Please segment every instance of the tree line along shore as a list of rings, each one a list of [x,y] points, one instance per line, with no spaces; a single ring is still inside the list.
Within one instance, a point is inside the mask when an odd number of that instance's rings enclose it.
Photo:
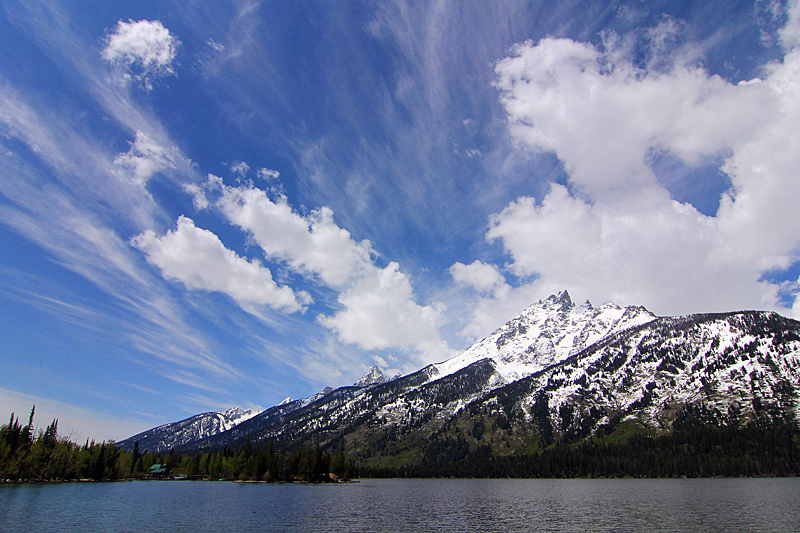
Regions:
[[[98,481],[114,481],[128,479],[167,479],[173,477],[199,479],[278,482],[325,482],[350,480],[353,475],[353,463],[341,452],[328,453],[315,446],[292,451],[274,451],[272,442],[266,450],[252,446],[247,442],[235,451],[227,448],[214,452],[180,454],[173,451],[163,454],[148,451],[140,452],[137,445],[132,452],[124,451],[112,441],[99,443],[87,440],[85,444],[79,444],[57,435],[57,418],[43,430],[36,430],[34,424],[35,405],[25,426],[12,414],[9,423],[0,427],[0,480],[7,482],[34,482],[87,480]],[[159,467],[154,475],[154,465]]]
[[[473,446],[460,435],[443,435],[430,439],[416,454],[413,463],[377,465],[340,451],[328,452],[315,445],[291,450],[283,447],[277,452],[273,440],[264,448],[252,445],[248,438],[236,449],[225,447],[219,450],[188,453],[140,451],[137,443],[132,451],[125,451],[112,441],[76,443],[57,435],[58,420],[54,420],[43,430],[36,430],[33,422],[35,406],[25,426],[12,413],[9,423],[0,427],[0,481],[11,482],[31,481],[35,482],[80,480],[111,481],[130,479],[194,479],[314,483],[351,480],[356,477],[435,477],[496,478],[743,477],[800,476],[800,431],[794,421],[787,418],[752,421],[748,424],[726,423],[712,418],[703,409],[689,409],[675,421],[671,433],[647,435],[634,432],[623,440],[596,435],[584,440],[543,442],[538,451],[496,455],[489,446]]]

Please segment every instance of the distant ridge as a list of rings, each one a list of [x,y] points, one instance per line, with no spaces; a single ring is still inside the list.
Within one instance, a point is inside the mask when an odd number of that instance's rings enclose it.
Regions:
[[[131,451],[137,441],[141,450],[164,451],[224,432],[249,419],[259,414],[261,410],[243,409],[239,407],[233,407],[221,412],[212,412],[199,414],[177,422],[169,423],[135,435],[117,443],[120,448]]]

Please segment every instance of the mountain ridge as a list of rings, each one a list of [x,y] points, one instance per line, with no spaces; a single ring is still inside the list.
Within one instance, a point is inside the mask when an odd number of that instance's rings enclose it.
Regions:
[[[229,408],[224,411],[201,413],[180,421],[161,425],[132,436],[117,443],[120,448],[131,451],[137,441],[141,449],[150,449],[154,451],[161,451],[180,446],[190,442],[227,431],[239,424],[260,414],[262,410],[249,408],[243,409],[237,406]]]
[[[720,417],[734,415],[743,421],[765,416],[800,419],[800,399],[796,384],[800,382],[800,323],[772,312],[750,311],[657,317],[642,307],[575,305],[566,290],[538,302],[454,358],[388,380],[376,366],[353,385],[324,391],[303,400],[289,401],[263,411],[226,430],[179,442],[174,448],[186,451],[233,446],[246,440],[257,446],[272,440],[291,447],[309,444],[342,448],[366,460],[417,454],[439,435],[462,435],[473,446],[490,446],[495,453],[507,453],[559,439],[582,439],[599,432],[605,434],[633,424],[645,431],[667,431],[680,410],[702,404],[716,410]],[[132,437],[123,442],[132,447]]]

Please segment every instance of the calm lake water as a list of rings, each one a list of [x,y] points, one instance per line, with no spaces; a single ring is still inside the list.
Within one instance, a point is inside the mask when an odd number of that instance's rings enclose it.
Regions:
[[[0,485],[0,531],[53,532],[75,531],[132,532],[150,531],[205,532],[244,531],[300,531],[304,532],[493,531],[593,532],[614,531],[683,532],[739,532],[800,531],[800,478],[782,479],[599,480],[364,480],[360,483],[334,485],[251,484],[220,482],[139,482]]]

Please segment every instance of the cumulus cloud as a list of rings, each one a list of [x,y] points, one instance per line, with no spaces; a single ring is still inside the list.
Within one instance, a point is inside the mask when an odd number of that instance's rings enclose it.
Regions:
[[[216,176],[210,176],[205,189],[198,192],[199,202],[211,202],[230,222],[246,232],[270,260],[284,261],[288,268],[312,281],[337,292],[338,309],[331,315],[321,315],[317,321],[337,334],[339,340],[367,349],[399,348],[419,356],[421,360],[428,362],[450,355],[447,344],[441,340],[438,329],[443,320],[444,306],[436,302],[426,305],[417,304],[410,278],[393,262],[383,268],[375,264],[375,254],[369,241],[355,241],[349,232],[335,223],[331,208],[321,207],[304,216],[294,211],[283,196],[272,198],[264,191],[251,185],[234,187],[226,186]]]
[[[544,199],[519,198],[491,219],[487,239],[500,241],[514,260],[509,267],[517,276],[530,276],[542,292],[567,287],[594,300],[645,304],[662,314],[777,306],[778,287],[760,280],[766,271],[790,267],[796,260],[800,239],[800,181],[797,174],[800,163],[800,51],[788,51],[783,62],[768,66],[762,78],[736,85],[694,66],[676,62],[666,72],[637,69],[626,55],[566,39],[547,39],[519,44],[513,55],[497,64],[498,82],[514,139],[530,149],[556,153],[570,176],[568,186],[553,184]],[[716,217],[703,216],[690,204],[674,201],[649,166],[649,155],[656,151],[672,152],[690,166],[712,155],[725,154],[723,169],[734,187],[723,195]]]
[[[174,74],[172,65],[177,53],[179,42],[160,21],[151,21],[143,20],[135,22],[130,20],[127,22],[119,21],[107,38],[100,56],[120,70],[122,80],[134,79],[142,82],[146,89],[152,89],[152,78]]]
[[[114,162],[132,182],[143,185],[156,173],[167,169],[176,168],[176,161],[182,158],[177,148],[164,148],[142,131],[137,131],[135,140],[128,151],[117,156]]]
[[[779,38],[783,48],[789,50],[800,45],[800,0],[789,0],[787,7],[788,20],[784,27],[779,32]],[[778,3],[773,3],[772,6],[774,6]]]
[[[135,237],[131,242],[137,248],[144,252],[149,262],[160,269],[166,279],[183,282],[189,289],[221,292],[228,295],[241,304],[255,304],[266,305],[283,312],[294,312],[303,310],[303,304],[310,304],[310,297],[305,293],[295,293],[290,287],[277,285],[269,270],[256,261],[249,261],[227,248],[213,232],[196,227],[191,219],[182,216],[178,219],[177,228],[160,237],[150,230]]]
[[[250,186],[228,187],[212,177],[213,184],[221,194],[216,205],[231,222],[250,234],[268,257],[286,261],[292,269],[304,275],[317,278],[326,285],[338,289],[346,287],[366,268],[372,264],[372,248],[369,241],[355,242],[347,230],[339,227],[333,220],[333,212],[325,207],[312,211],[306,218],[295,212],[283,196],[273,200],[263,190]]]
[[[239,179],[244,179],[249,171],[250,169],[249,165],[242,161],[235,161],[230,167],[232,172],[237,175]]]
[[[345,342],[356,344],[365,349],[405,348],[422,352],[422,359],[430,361],[447,353],[447,345],[439,338],[439,328],[442,324],[444,307],[439,303],[423,306],[415,302],[412,285],[407,275],[399,271],[399,265],[393,262],[384,268],[373,267],[364,270],[362,275],[354,284],[339,295],[338,301],[344,308],[332,316],[323,316],[319,319],[322,324],[338,333],[339,338]]]
[[[280,174],[278,171],[265,168],[259,168],[257,172],[257,176],[262,179],[266,181],[274,180],[279,178]]]
[[[747,142],[773,119],[777,110],[773,93],[762,83],[733,85],[696,67],[678,64],[668,73],[642,71],[613,49],[603,52],[588,44],[565,39],[546,38],[536,44],[528,42],[516,48],[515,55],[500,62],[496,67],[503,103],[508,113],[512,135],[522,143],[538,150],[555,152],[564,163],[572,181],[582,192],[599,197],[620,195],[621,189],[635,193],[654,182],[656,178],[647,163],[647,155],[653,148],[673,151],[685,161],[695,163],[705,154],[712,154]]]
[[[763,305],[761,288],[757,282],[758,273],[754,265],[737,265],[722,253],[724,244],[716,221],[697,212],[693,207],[666,199],[644,200],[637,210],[623,210],[601,203],[591,204],[570,195],[565,187],[554,184],[539,206],[533,198],[522,197],[493,218],[487,238],[500,240],[513,259],[511,269],[520,277],[538,276],[536,284],[553,292],[565,287],[596,300],[646,304],[665,314],[698,311],[710,305],[716,310],[737,308],[743,298],[751,304]]]
[[[505,280],[499,270],[495,265],[489,264],[476,260],[471,265],[465,265],[459,262],[452,265],[449,271],[455,282],[459,284],[468,286],[479,292],[488,293],[506,285]]]
[[[182,185],[182,189],[190,195],[192,196],[193,205],[196,210],[201,211],[210,207],[210,204],[205,194],[205,190],[202,186],[192,183]]]

